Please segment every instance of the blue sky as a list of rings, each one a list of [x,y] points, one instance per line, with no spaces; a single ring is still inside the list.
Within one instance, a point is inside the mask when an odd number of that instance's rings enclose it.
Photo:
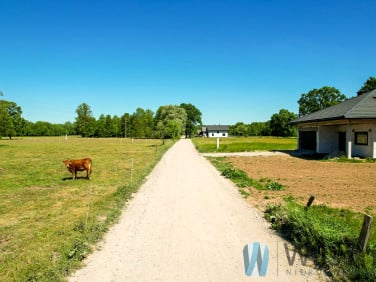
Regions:
[[[372,0],[305,1],[269,0],[221,0],[213,1],[197,0],[91,1],[69,0],[0,0],[0,89],[4,94],[4,99],[16,102],[22,109],[24,118],[33,122],[40,120],[55,123],[74,121],[78,105],[84,102],[90,106],[95,117],[101,114],[121,115],[126,112],[132,113],[139,107],[156,111],[160,105],[191,103],[201,110],[204,124],[233,124],[239,121],[247,123],[270,120],[271,115],[283,108],[298,113],[297,101],[304,92],[327,85],[336,87],[348,97],[355,96],[357,91],[370,76],[376,76],[376,23],[375,19],[376,1]]]

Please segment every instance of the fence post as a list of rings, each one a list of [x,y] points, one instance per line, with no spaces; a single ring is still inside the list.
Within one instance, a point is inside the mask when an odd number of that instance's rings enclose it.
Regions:
[[[361,251],[364,252],[366,251],[369,238],[371,229],[372,220],[373,220],[372,216],[365,214],[363,224],[359,237],[358,243]]]
[[[315,198],[315,195],[311,195],[304,209],[305,209],[306,212],[308,209],[312,204]]]
[[[89,215],[90,211],[91,201],[92,189],[92,185],[90,185],[89,190],[88,198],[87,209],[85,220],[85,229],[86,229],[88,222]]]
[[[131,182],[133,182],[133,178],[134,164],[134,158],[132,158],[131,163]]]

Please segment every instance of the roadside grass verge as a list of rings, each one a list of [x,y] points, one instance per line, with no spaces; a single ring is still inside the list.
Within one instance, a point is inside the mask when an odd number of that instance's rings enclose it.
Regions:
[[[235,152],[258,151],[268,151],[291,150],[295,150],[297,146],[297,138],[266,137],[231,137],[229,138],[220,138],[220,145],[218,150],[216,147],[216,138],[193,138],[192,140],[195,145],[197,149],[200,153],[227,152]]]
[[[376,232],[373,230],[366,253],[360,252],[358,246],[358,238],[361,228],[364,215],[343,209],[335,209],[323,205],[311,206],[306,212],[303,206],[296,203],[292,198],[288,198],[283,206],[279,205],[269,206],[265,212],[265,218],[270,221],[272,220],[272,227],[277,230],[286,238],[294,244],[297,249],[303,254],[313,257],[320,266],[328,270],[334,281],[376,281]]]
[[[174,142],[168,141],[163,144],[161,140],[102,139],[68,138],[50,137],[38,138],[30,137],[11,140],[0,140],[0,281],[63,281],[67,275],[80,266],[81,262],[93,249],[95,244],[118,218],[127,200],[129,200],[164,153]],[[65,159],[73,159],[91,157],[93,161],[93,172],[91,181],[84,179],[86,172],[78,172],[79,180],[72,181],[71,175],[61,162]]]
[[[334,162],[345,163],[375,163],[376,161],[376,159],[368,158],[354,158],[348,159],[347,156],[340,156],[340,157],[324,159],[324,161]]]
[[[252,187],[258,190],[284,190],[284,186],[277,182],[267,178],[262,178],[258,180],[253,179],[248,177],[247,173],[242,170],[235,168],[229,160],[225,157],[208,157],[208,159],[218,170],[223,177],[230,179],[238,188],[239,186],[239,191],[243,197],[247,198],[250,195],[248,189]]]

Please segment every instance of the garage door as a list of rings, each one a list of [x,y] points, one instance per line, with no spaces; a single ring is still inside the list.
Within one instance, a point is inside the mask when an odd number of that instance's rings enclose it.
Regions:
[[[303,150],[311,150],[316,151],[316,131],[299,131],[299,148]]]

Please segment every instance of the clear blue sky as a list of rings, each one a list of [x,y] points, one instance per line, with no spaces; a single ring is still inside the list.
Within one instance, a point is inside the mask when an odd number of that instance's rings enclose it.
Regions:
[[[76,0],[0,0],[0,89],[4,94],[3,99],[13,101],[22,107],[24,118],[33,122],[40,120],[55,123],[74,121],[78,105],[84,102],[90,106],[96,119],[100,114],[121,115],[126,112],[132,113],[139,107],[156,111],[160,105],[191,103],[201,110],[204,124],[233,124],[239,121],[247,123],[270,120],[271,115],[283,108],[298,113],[297,101],[304,92],[327,85],[336,87],[348,97],[355,96],[357,91],[370,76],[376,76],[376,1],[372,0],[317,0],[313,1],[263,0],[219,0],[215,1],[195,0],[84,1]]]

